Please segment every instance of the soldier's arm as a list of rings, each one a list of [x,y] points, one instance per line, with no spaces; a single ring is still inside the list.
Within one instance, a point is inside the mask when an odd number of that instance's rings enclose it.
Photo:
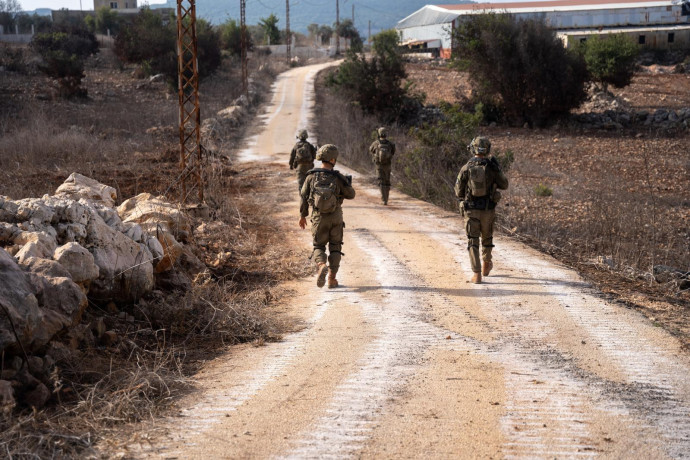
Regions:
[[[309,144],[311,149],[312,158],[315,162],[316,158],[317,150],[315,146],[313,144]]]
[[[499,169],[500,170],[496,171],[495,178],[495,182],[497,186],[498,189],[504,190],[508,188],[509,184],[509,182],[507,178],[503,172]]]
[[[307,217],[309,213],[309,200],[311,184],[313,180],[313,176],[309,175],[305,181],[300,192],[300,217]]]
[[[294,167],[294,163],[296,156],[296,149],[294,146],[291,152],[289,161],[289,165],[291,168]]]
[[[377,141],[375,141],[370,145],[369,150],[369,151],[373,158],[374,154],[375,156],[377,145]]]
[[[464,200],[467,182],[464,174],[465,168],[464,166],[459,173],[457,177],[454,189],[456,197],[457,197],[461,200]]]
[[[341,196],[346,199],[354,199],[355,197],[355,190],[351,185],[343,184],[341,192]]]

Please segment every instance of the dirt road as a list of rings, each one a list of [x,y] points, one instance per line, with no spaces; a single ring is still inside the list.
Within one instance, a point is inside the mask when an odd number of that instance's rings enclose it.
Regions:
[[[312,278],[293,284],[286,309],[305,326],[279,343],[233,348],[227,355],[210,362],[197,378],[200,390],[181,402],[180,416],[162,422],[168,435],[133,446],[138,456],[160,458],[531,458],[680,458],[690,456],[690,362],[674,338],[636,313],[604,301],[574,273],[552,259],[505,238],[496,238],[495,269],[481,286],[467,283],[470,272],[461,220],[457,216],[394,192],[388,207],[382,207],[370,182],[354,173],[357,198],[345,204],[346,234],[339,289],[317,289]],[[263,161],[271,168],[287,168],[287,156],[298,128],[307,125],[315,66],[292,69],[278,79],[264,127],[239,156],[242,161]],[[297,228],[298,207],[295,181],[295,200],[279,214],[290,230],[286,235],[310,253],[310,234]]]

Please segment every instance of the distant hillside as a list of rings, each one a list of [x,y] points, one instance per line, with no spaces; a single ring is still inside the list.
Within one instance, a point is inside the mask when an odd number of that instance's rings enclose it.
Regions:
[[[397,22],[425,5],[436,2],[420,0],[378,0],[374,2],[367,0],[340,0],[340,19],[352,18],[352,5],[355,4],[355,25],[364,38],[368,33],[368,21],[371,20],[372,34],[394,27]],[[290,19],[291,29],[299,32],[306,33],[308,25],[312,23],[332,25],[335,21],[336,11],[336,0],[291,0]],[[197,15],[216,24],[224,22],[228,18],[239,19],[239,0],[196,0]],[[280,18],[279,28],[285,28],[285,0],[246,0],[246,16],[247,24],[256,24],[262,18],[274,13]],[[166,5],[152,5],[152,7],[169,7],[176,8],[176,0],[168,0]],[[441,1],[437,3],[467,3],[463,0],[455,2]]]

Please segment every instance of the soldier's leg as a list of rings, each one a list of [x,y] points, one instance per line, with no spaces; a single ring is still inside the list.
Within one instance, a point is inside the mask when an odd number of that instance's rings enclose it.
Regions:
[[[322,288],[325,283],[326,276],[328,267],[327,262],[326,249],[326,245],[328,242],[329,230],[323,221],[322,216],[316,214],[312,219],[313,251],[312,255],[317,265],[318,270],[317,279],[317,286]]]
[[[378,165],[376,166],[377,178],[377,182],[381,192],[381,197],[383,201],[384,195],[384,180],[385,176],[384,169],[383,165]]]
[[[481,211],[471,210],[467,210],[465,213],[465,225],[468,242],[468,249],[472,271],[475,273],[481,273],[481,264],[479,256],[479,249],[481,230],[481,225],[478,213]]]
[[[344,228],[344,224],[341,212],[335,212],[332,220],[329,238],[329,254],[328,258],[329,264],[329,287],[337,287],[337,283],[336,276],[338,272],[342,256],[342,249]]]
[[[495,217],[495,210],[487,210],[485,211],[481,211],[480,221],[481,225],[481,235],[482,257],[483,261],[491,262],[492,258],[493,240],[493,236]]]
[[[381,187],[383,204],[387,204],[389,196],[390,187],[391,187],[390,177],[392,168],[391,165],[385,165],[382,169],[382,189]]]
[[[299,189],[300,192],[302,188],[303,183],[306,179],[307,175],[307,173],[311,168],[307,165],[300,164],[297,168],[297,174]]]

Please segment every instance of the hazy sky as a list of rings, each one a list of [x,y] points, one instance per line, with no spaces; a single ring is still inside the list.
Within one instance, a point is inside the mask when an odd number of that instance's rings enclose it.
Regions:
[[[30,11],[40,8],[46,8],[55,9],[66,8],[74,10],[84,9],[85,10],[93,10],[93,0],[19,0],[23,10]],[[143,5],[146,3],[151,4],[156,4],[165,3],[165,0],[140,0],[138,4]]]

